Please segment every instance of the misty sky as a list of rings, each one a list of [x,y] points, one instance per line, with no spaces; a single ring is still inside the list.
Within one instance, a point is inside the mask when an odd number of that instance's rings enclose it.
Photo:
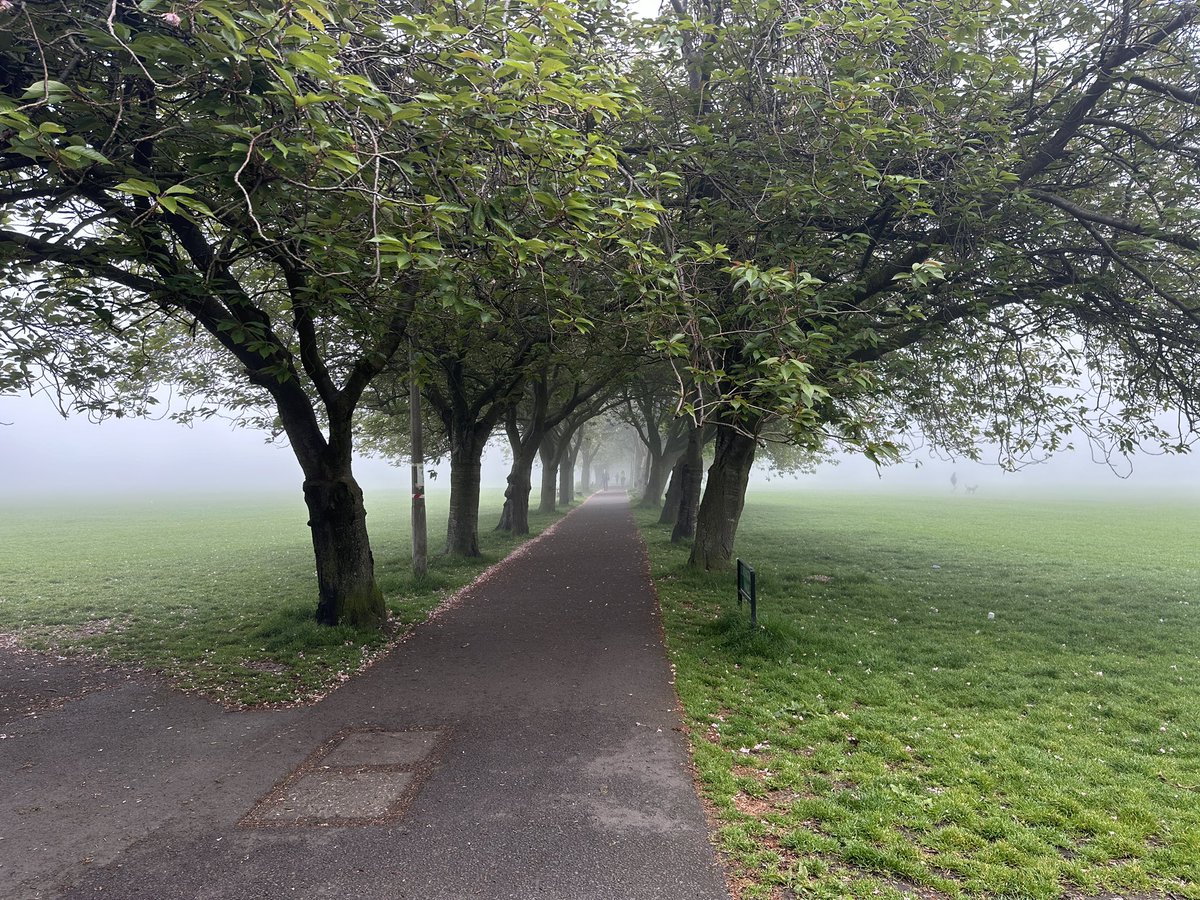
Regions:
[[[97,426],[79,417],[64,420],[44,397],[0,397],[0,466],[0,496],[23,496],[52,493],[178,491],[299,491],[300,471],[288,447],[265,443],[261,432],[234,428],[224,421],[199,422],[190,429],[168,420],[111,420]],[[976,484],[980,495],[1018,490],[1086,489],[1120,495],[1142,490],[1194,491],[1200,488],[1200,457],[1136,457],[1131,477],[1123,480],[1102,465],[1094,464],[1086,452],[1077,452],[1015,474],[961,460],[953,462],[923,458],[919,467],[910,463],[884,469],[880,478],[874,467],[862,459],[849,459],[836,466],[823,466],[815,475],[799,476],[794,483],[821,488],[950,490],[950,474],[957,473],[959,493]],[[363,459],[356,464],[356,473],[365,490],[406,489],[408,473],[381,460]],[[486,486],[502,486],[508,465],[500,451],[492,451],[485,463],[484,476]],[[786,483],[759,474],[754,483],[762,485]],[[448,489],[447,472],[430,489]]]

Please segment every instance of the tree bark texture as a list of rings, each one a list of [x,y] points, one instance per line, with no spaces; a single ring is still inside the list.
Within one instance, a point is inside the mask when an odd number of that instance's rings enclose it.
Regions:
[[[541,463],[540,494],[538,511],[544,513],[553,513],[556,509],[558,465],[558,443],[553,434],[547,432],[539,447],[539,455]]]
[[[477,557],[481,555],[478,538],[479,501],[481,472],[482,442],[475,441],[470,434],[451,434],[450,471],[451,493],[447,529],[446,554],[467,557]]]
[[[677,520],[679,512],[683,471],[686,461],[686,454],[680,456],[673,467],[666,491],[663,505],[658,524],[669,525],[674,525]]]
[[[559,499],[560,505],[566,506],[574,502],[575,496],[575,464],[579,449],[579,445],[577,441],[563,456],[559,464]]]
[[[709,570],[723,570],[731,566],[736,532],[744,504],[745,492],[757,445],[755,437],[719,423],[716,430],[715,457],[708,473],[708,481],[697,513],[696,534],[688,566]]]
[[[590,493],[591,482],[592,454],[585,440],[581,451],[580,470],[580,489],[585,496]]]
[[[518,448],[514,448],[513,460],[507,480],[504,508],[497,529],[508,531],[515,535],[526,535],[530,533],[529,520],[529,500],[531,489],[531,475],[535,454],[527,449],[523,452]]]
[[[360,627],[380,627],[386,619],[386,609],[382,593],[375,582],[372,556],[366,526],[366,515],[362,491],[347,468],[325,478],[307,478],[303,486],[315,554],[319,590],[317,620],[326,625],[347,624]]]
[[[668,478],[679,455],[678,451],[673,453],[669,451],[659,455],[648,453],[648,470],[643,493],[638,505],[645,508],[657,508],[662,501],[663,493]]]
[[[328,438],[322,432],[312,404],[294,378],[284,382],[265,380],[275,400],[283,426],[304,475],[303,491],[309,516],[318,585],[317,621],[326,625],[348,624],[363,627],[380,627],[386,619],[386,606],[375,579],[362,492],[352,473],[353,428],[352,423],[353,405],[349,402],[327,402]]]
[[[635,441],[633,448],[627,485],[630,491],[643,491],[645,486],[643,470],[645,457],[644,445],[639,441]]]
[[[689,429],[687,446],[680,460],[678,497],[676,503],[676,516],[671,540],[674,544],[694,539],[698,512],[701,496],[701,487],[703,479],[703,447],[704,443],[703,428],[694,426]]]

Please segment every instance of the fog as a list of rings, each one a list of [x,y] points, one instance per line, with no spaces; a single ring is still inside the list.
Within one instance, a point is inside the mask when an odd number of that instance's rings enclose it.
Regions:
[[[822,465],[812,474],[780,477],[756,471],[751,483],[759,489],[785,485],[862,491],[944,493],[978,497],[1018,494],[1089,494],[1106,497],[1127,497],[1200,492],[1200,457],[1139,454],[1129,459],[1118,457],[1111,466],[1095,458],[1085,447],[1060,453],[1050,460],[1009,473],[994,463],[977,463],[962,459],[951,461],[918,455],[911,461],[878,469],[863,458],[841,457],[835,465]]]
[[[46,397],[0,396],[0,497],[60,494],[245,491],[299,491],[303,476],[287,443],[268,443],[262,431],[234,427],[228,420],[210,419],[186,427],[168,419],[110,419],[96,425],[80,415],[63,419]],[[409,473],[380,459],[360,458],[355,463],[356,476],[365,489],[407,489]],[[489,453],[484,476],[489,485],[503,485],[508,466],[499,451]]]
[[[81,417],[62,418],[45,397],[0,397],[0,482],[0,497],[17,497],[59,494],[250,491],[299,491],[300,469],[287,446],[267,443],[260,431],[235,428],[226,420],[201,421],[188,428],[169,420],[120,419],[94,424]],[[842,458],[837,465],[823,465],[813,474],[781,477],[759,470],[752,479],[756,490],[779,486],[876,491],[919,491],[968,495],[987,496],[1017,492],[1090,492],[1108,496],[1131,496],[1138,493],[1189,492],[1200,490],[1200,459],[1193,456],[1138,456],[1118,467],[1121,477],[1107,466],[1094,462],[1087,450],[1076,450],[1014,473],[964,460],[946,461],[918,455],[913,461],[879,470],[862,458]],[[356,473],[365,491],[407,488],[408,471],[381,460],[364,458],[356,461]],[[484,462],[484,487],[503,486],[508,464],[501,450],[493,446]],[[448,489],[448,471],[430,483],[431,490]],[[611,465],[614,476],[631,465],[629,461]]]

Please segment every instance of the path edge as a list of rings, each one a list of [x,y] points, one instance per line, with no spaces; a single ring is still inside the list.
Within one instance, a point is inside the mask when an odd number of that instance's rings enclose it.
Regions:
[[[670,652],[661,601],[656,582],[652,576],[649,548],[642,529],[633,513],[633,509],[630,505],[625,511],[632,526],[641,557],[643,574],[653,600],[653,611],[660,638],[660,645],[670,672],[669,685],[674,701],[674,712],[678,724],[677,729],[686,753],[686,766],[695,794],[703,812],[706,824],[708,841],[713,853],[714,859],[730,900],[737,900],[741,895],[737,889],[732,866],[719,845],[718,836],[721,823],[714,807],[702,789],[695,760],[691,729],[677,687],[677,671]]]
[[[540,532],[512,549],[508,554],[483,570],[468,583],[446,597],[430,610],[422,620],[414,624],[401,634],[364,656],[361,665],[344,680],[334,684],[319,694],[308,694],[294,701],[281,704],[225,707],[235,711],[272,709],[298,709],[316,706],[345,686],[355,681],[409,641],[413,636],[434,624],[444,615],[457,607],[474,591],[485,584],[509,564],[524,557],[543,540],[551,536],[568,518],[581,509],[600,492],[596,491],[591,494]]]

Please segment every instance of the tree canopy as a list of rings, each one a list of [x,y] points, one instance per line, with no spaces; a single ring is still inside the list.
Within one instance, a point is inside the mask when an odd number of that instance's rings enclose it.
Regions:
[[[757,434],[772,421],[786,423],[801,444],[835,436],[881,460],[896,455],[895,436],[914,424],[955,450],[990,438],[1016,455],[1059,444],[1070,427],[1089,427],[1124,447],[1163,437],[1153,417],[1166,406],[1184,411],[1186,431],[1197,417],[1194,360],[1197,346],[1196,117],[1195,4],[944,2],[797,3],[673,0],[656,27],[655,46],[636,70],[652,115],[642,118],[628,151],[681,178],[659,193],[675,245],[676,283],[665,298],[648,306],[666,336],[658,341],[696,386],[695,409],[733,433],[717,439],[718,473],[723,452],[737,461],[730,485],[711,484],[706,498],[741,498]],[[708,545],[702,508],[697,563],[727,564],[740,502],[715,504],[707,521],[723,533]]]

